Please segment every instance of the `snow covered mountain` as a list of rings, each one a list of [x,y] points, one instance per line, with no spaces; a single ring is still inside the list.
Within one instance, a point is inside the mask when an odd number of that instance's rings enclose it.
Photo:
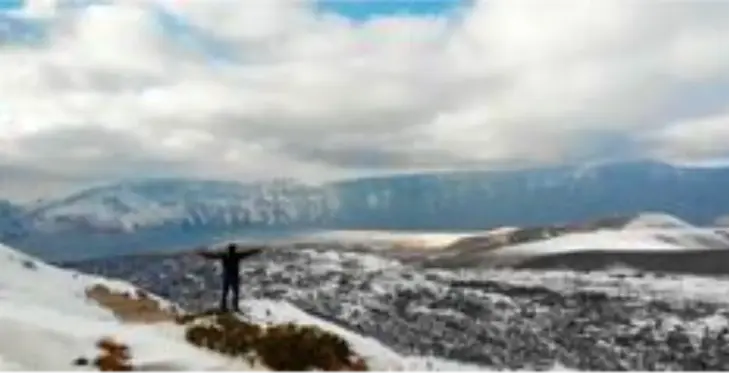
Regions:
[[[30,227],[25,215],[25,210],[20,206],[14,205],[8,201],[0,200],[0,239],[10,239],[24,236],[28,234]]]
[[[41,230],[48,231],[84,228],[124,232],[128,232],[143,228],[153,228],[174,225],[183,229],[241,226],[254,227],[297,225],[316,225],[328,218],[327,214],[335,208],[330,204],[336,202],[320,189],[310,187],[288,180],[279,180],[263,183],[246,184],[233,182],[164,179],[126,183],[90,189],[63,199],[55,200],[32,208],[29,215]]]
[[[8,213],[18,224],[0,223],[0,238],[9,244],[46,259],[54,259],[88,255],[107,255],[123,252],[180,247],[187,248],[194,245],[207,244],[228,232],[272,230],[326,225],[330,212],[337,209],[330,204],[337,203],[323,190],[287,180],[276,180],[268,182],[247,184],[234,182],[179,179],[163,179],[122,183],[109,186],[91,188],[70,196],[26,207],[20,212]]]
[[[17,247],[31,249],[38,255],[62,251],[67,247],[87,247],[110,252],[120,249],[141,250],[143,245],[158,247],[190,246],[209,242],[210,238],[229,235],[256,234],[280,235],[283,231],[321,229],[421,230],[482,230],[502,226],[541,226],[560,223],[585,221],[606,216],[633,216],[645,211],[661,211],[696,224],[710,224],[729,210],[729,168],[681,167],[652,162],[634,162],[596,165],[592,167],[564,167],[524,170],[403,175],[342,181],[318,186],[311,186],[289,180],[253,183],[167,179],[136,181],[89,189],[65,198],[54,199],[37,206],[27,206],[14,225],[0,222],[0,236]],[[118,244],[115,248],[108,239],[110,234]]]

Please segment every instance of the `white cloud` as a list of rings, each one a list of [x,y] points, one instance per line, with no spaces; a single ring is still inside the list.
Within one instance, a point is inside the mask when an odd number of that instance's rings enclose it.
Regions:
[[[729,31],[729,2],[588,2],[572,0],[537,2],[523,0],[481,1],[455,15],[415,18],[391,17],[360,24],[333,14],[318,13],[310,0],[249,0],[242,7],[239,0],[137,1],[118,0],[84,7],[58,7],[56,3],[36,4],[32,16],[49,27],[48,41],[31,46],[0,44],[0,163],[25,165],[86,178],[174,173],[215,177],[257,178],[270,176],[321,177],[381,169],[454,168],[494,163],[549,162],[578,157],[595,134],[610,132],[650,147],[644,153],[687,157],[723,155],[729,147],[716,139],[728,127],[696,119],[729,111],[729,52],[724,40]],[[176,20],[195,27],[191,32],[181,25],[174,36],[161,23]],[[159,15],[159,3],[170,8],[175,15]]]
[[[727,139],[729,139],[729,111],[712,116],[693,119],[677,122],[648,134],[642,139],[648,148],[658,157],[681,162],[700,162],[704,160],[727,158]]]

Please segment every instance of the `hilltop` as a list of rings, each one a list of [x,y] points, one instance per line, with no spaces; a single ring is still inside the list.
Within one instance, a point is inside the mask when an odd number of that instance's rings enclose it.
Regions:
[[[316,318],[287,303],[263,299],[245,304],[247,320],[234,315],[218,319],[214,315],[190,313],[180,306],[127,282],[56,267],[0,244],[0,370],[86,370],[95,364],[97,369],[132,370],[268,370],[272,367],[289,370],[299,367],[304,360],[298,362],[286,359],[308,359],[306,364],[317,364],[309,368],[332,369],[420,370],[428,368],[460,369],[479,369],[434,358],[405,356],[396,353],[374,340]],[[224,334],[213,338],[213,346],[200,337],[208,324],[231,327],[231,322],[245,332],[232,339]],[[312,351],[334,351],[335,356],[318,355]],[[241,345],[241,338],[249,338],[250,346]],[[283,356],[276,348],[289,349]],[[243,350],[251,353],[238,356]],[[329,359],[342,357],[338,362]],[[231,333],[236,329],[223,329]]]

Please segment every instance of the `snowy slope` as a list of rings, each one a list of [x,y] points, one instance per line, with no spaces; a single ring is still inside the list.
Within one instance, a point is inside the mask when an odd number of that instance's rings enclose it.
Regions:
[[[724,215],[717,218],[714,223],[715,226],[729,228],[729,215]]]
[[[54,267],[4,246],[0,245],[0,370],[18,369],[27,370],[74,370],[73,361],[81,356],[91,359],[97,356],[95,345],[102,338],[109,337],[130,347],[132,357],[132,364],[139,369],[156,370],[252,370],[260,367],[196,348],[185,341],[182,327],[170,322],[148,324],[120,322],[112,313],[86,298],[85,290],[98,283],[116,291],[134,293],[135,287],[127,283],[79,273]],[[242,306],[256,322],[291,322],[318,326],[340,335],[349,341],[355,351],[366,359],[367,364],[379,370],[447,369],[452,370],[484,370],[481,366],[463,364],[438,358],[400,355],[376,340],[361,335],[312,316],[284,301],[260,299],[246,301]],[[170,303],[152,296],[166,307],[174,307]]]
[[[670,233],[652,229],[648,231],[602,231],[586,233],[575,233],[536,242],[507,246],[494,253],[498,255],[517,255],[532,256],[581,251],[625,251],[650,250],[674,250],[678,251],[696,248],[709,248],[700,246],[696,237],[697,232],[682,232]],[[718,237],[713,237],[713,232],[704,232],[708,238],[714,238],[729,247],[729,242]]]
[[[664,214],[641,214],[629,222],[621,229],[604,229],[586,233],[573,233],[541,241],[505,247],[499,252],[503,255],[521,253],[528,255],[540,255],[563,252],[605,250],[612,251],[672,250],[729,249],[729,240],[712,228],[696,227],[675,217]]]
[[[584,233],[573,233],[541,241],[505,247],[499,251],[503,255],[520,253],[527,255],[544,255],[554,253],[601,250],[620,251],[663,250],[720,249],[729,249],[729,240],[721,235],[711,228],[696,227],[675,217],[664,214],[654,214],[642,214],[625,224],[622,229],[607,229]]]
[[[134,289],[131,285],[59,269],[0,245],[0,369],[45,370],[74,370],[73,361],[81,356],[93,360],[98,354],[94,345],[103,337],[110,337],[130,347],[134,366],[155,370],[166,369],[201,370],[218,369],[230,369],[239,370],[247,367],[222,357],[197,349],[186,343],[182,337],[181,331],[171,324],[147,325],[127,325],[117,320],[112,313],[86,298],[85,289],[95,284],[102,284],[108,288],[121,291]]]
[[[3,301],[11,300],[16,303],[53,308],[59,312],[106,320],[110,320],[110,314],[95,307],[91,307],[85,296],[86,288],[97,282],[114,286],[115,289],[126,290],[133,288],[120,283],[70,272],[46,264],[34,258],[11,249],[4,245],[0,245],[0,296]]]
[[[678,229],[691,229],[695,228],[691,224],[671,215],[660,213],[642,213],[637,216],[624,225],[623,229],[649,229],[653,228],[664,229],[669,229],[673,228]]]
[[[314,317],[285,301],[255,300],[247,300],[242,303],[241,308],[250,320],[261,323],[286,323],[291,322],[303,325],[313,325],[342,336],[368,363],[369,367],[373,370],[405,370],[409,371],[418,370],[439,370],[484,371],[485,367],[472,364],[468,364],[431,357],[402,356],[373,338],[362,336],[342,327]]]
[[[562,264],[569,265],[565,255],[572,255],[571,260],[585,262],[590,260],[590,255],[601,260],[621,260],[621,256],[636,258],[640,256],[640,260],[657,263],[668,254],[685,256],[695,252],[695,257],[706,256],[705,251],[715,251],[715,255],[729,254],[729,230],[718,228],[695,227],[671,215],[650,213],[639,215],[618,227],[601,228],[597,226],[586,231],[582,228],[548,227],[540,227],[525,229],[511,229],[463,238],[442,250],[426,257],[425,262],[433,266],[444,265],[451,266],[481,266],[485,267],[504,266],[516,266],[535,259],[551,257],[565,258]],[[554,259],[549,265],[559,265],[560,259]]]

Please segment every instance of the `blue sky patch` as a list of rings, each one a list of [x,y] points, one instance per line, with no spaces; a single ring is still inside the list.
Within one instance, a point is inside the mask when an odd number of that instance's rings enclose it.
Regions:
[[[424,16],[448,13],[463,5],[468,0],[394,0],[390,1],[384,0],[318,0],[318,5],[320,10],[335,12],[348,17],[359,20],[364,20],[379,16],[398,15],[420,15]],[[22,8],[25,0],[0,0],[0,10],[10,10]]]
[[[356,20],[367,20],[373,18],[385,16],[403,15],[416,16],[430,16],[446,14],[454,11],[468,2],[470,0],[395,0],[391,1],[381,0],[319,0],[317,4],[319,9],[322,11],[334,12]]]
[[[22,8],[23,4],[24,4],[24,0],[0,0],[0,10],[10,10]]]
[[[29,20],[8,15],[8,13],[0,13],[0,46],[4,44],[35,45],[39,44],[46,40],[46,25],[43,21],[35,20]]]
[[[434,16],[448,14],[455,11],[473,0],[395,0],[391,1],[381,0],[315,0],[319,11],[336,13],[358,21],[366,21],[373,18],[391,16]],[[212,63],[228,63],[237,61],[238,57],[223,41],[217,40],[207,32],[190,23],[182,17],[166,10],[162,7],[152,5],[153,15],[159,23],[164,33],[180,45],[184,47],[206,55]],[[42,21],[26,19],[3,12],[23,8],[25,0],[0,0],[0,44],[36,44],[46,39],[46,26]],[[77,8],[104,1],[105,0],[67,0],[61,4],[67,8]]]

